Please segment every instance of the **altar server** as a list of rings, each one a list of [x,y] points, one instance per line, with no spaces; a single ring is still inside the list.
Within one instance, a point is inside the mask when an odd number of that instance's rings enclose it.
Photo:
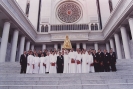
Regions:
[[[40,58],[39,58],[37,53],[36,52],[33,62],[34,66],[33,71],[33,73],[37,73],[38,75],[39,71],[40,63]]]
[[[69,54],[69,65],[70,63],[69,68],[69,73],[76,73],[76,64],[75,57],[75,53],[72,48],[71,51]]]
[[[50,63],[50,59],[49,52],[47,52],[46,56],[47,54],[46,59],[46,73],[49,73]]]
[[[93,56],[91,55],[91,51],[88,51],[88,56],[87,54],[88,62],[87,73],[94,72],[93,60]]]
[[[77,62],[76,67],[76,73],[81,73],[81,61],[82,55],[81,57],[81,52],[78,50],[76,54],[76,64]]]
[[[55,52],[53,52],[53,53],[50,57],[50,68],[49,73],[57,73],[56,69],[56,65],[57,55],[56,57]]]
[[[44,57],[44,54],[41,54],[40,61],[40,66],[39,73],[41,74],[45,74],[46,70],[46,57]]]
[[[26,73],[33,73],[33,72],[34,64],[33,66],[34,60],[34,56],[33,56],[31,51],[30,51],[28,56],[27,59],[27,68]]]
[[[69,73],[69,58],[68,53],[69,52],[65,51],[64,58],[64,69],[63,73]]]
[[[87,56],[86,51],[83,51],[82,56],[82,73],[88,73],[88,67],[89,63],[88,65],[88,60]]]

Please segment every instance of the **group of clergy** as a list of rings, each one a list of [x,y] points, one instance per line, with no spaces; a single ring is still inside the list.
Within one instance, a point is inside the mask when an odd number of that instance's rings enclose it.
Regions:
[[[50,53],[48,50],[44,50],[44,52],[40,51],[38,52],[34,51],[30,51],[26,52],[26,51],[21,55],[20,60],[21,69],[21,73],[31,73],[36,74],[36,73],[40,74],[51,73],[83,73],[100,72],[105,72],[116,71],[116,55],[111,48],[109,52],[106,51],[108,50],[103,50],[105,51],[101,52],[100,48],[96,54],[96,50],[94,50],[90,49],[89,51],[78,49],[75,52],[72,48],[71,50],[62,49],[62,51],[59,50],[59,51],[54,50],[53,52],[51,49]]]

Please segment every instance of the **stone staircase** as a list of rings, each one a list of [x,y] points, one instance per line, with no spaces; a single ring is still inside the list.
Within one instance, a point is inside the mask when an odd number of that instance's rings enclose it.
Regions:
[[[98,73],[80,74],[19,74],[20,72],[20,67],[19,63],[12,63],[8,62],[4,63],[0,63],[0,89],[133,89],[133,60],[132,60],[121,59],[117,60],[117,72],[108,72]]]

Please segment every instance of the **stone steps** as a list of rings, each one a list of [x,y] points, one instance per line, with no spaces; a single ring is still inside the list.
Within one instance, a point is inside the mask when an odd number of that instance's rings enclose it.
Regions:
[[[83,74],[19,74],[20,72],[20,64],[16,62],[17,63],[12,63],[8,62],[4,63],[0,63],[0,89],[133,89],[133,60],[119,59],[118,61],[117,59],[117,72],[104,72]]]

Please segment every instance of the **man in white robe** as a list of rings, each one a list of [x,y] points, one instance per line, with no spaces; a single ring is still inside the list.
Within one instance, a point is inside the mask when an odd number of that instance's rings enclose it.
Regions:
[[[39,74],[45,74],[46,70],[46,57],[44,57],[44,54],[41,54],[40,61],[40,65]]]
[[[34,60],[33,62],[34,58],[34,55],[33,57],[32,52],[30,52],[27,58],[27,68],[26,73],[33,73],[33,66]]]
[[[46,73],[49,73],[50,63],[50,56],[53,56],[48,54],[50,53],[48,52],[47,51],[46,62]]]
[[[86,51],[83,51],[82,56],[82,73],[88,73],[88,60],[87,56]]]
[[[49,73],[57,73],[56,67],[57,55],[56,57],[55,52],[52,53],[54,54],[50,56],[50,68]]]
[[[69,52],[65,51],[64,58],[64,69],[63,73],[69,73],[69,58],[68,53]]]
[[[76,54],[76,64],[77,62],[76,67],[76,73],[81,73],[81,58],[82,58],[80,50],[78,50]]]
[[[90,50],[89,52],[88,50],[88,56],[87,54],[89,62],[88,65],[89,63],[88,67],[89,65],[88,69],[88,72],[94,72],[94,66],[93,61],[93,57]]]
[[[69,54],[69,73],[76,73],[76,66],[75,53],[72,48],[71,51]]]
[[[34,66],[33,73],[38,74],[39,72],[40,60],[40,58],[39,58],[37,53],[36,52],[33,62]]]

